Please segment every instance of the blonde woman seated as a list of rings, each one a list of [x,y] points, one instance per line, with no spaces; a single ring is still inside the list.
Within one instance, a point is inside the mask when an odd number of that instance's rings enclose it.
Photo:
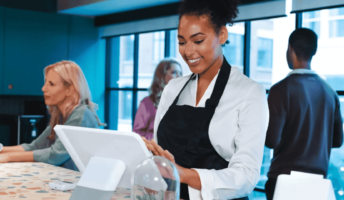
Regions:
[[[39,137],[30,144],[24,144],[16,146],[4,147],[0,154],[0,163],[15,162],[42,162],[71,169],[76,169],[74,164],[64,146],[59,139],[52,128],[53,127],[58,124],[95,128],[100,124],[99,120],[95,112],[95,104],[91,102],[91,97],[88,85],[81,68],[75,63],[71,61],[62,61],[48,66],[44,69],[45,79],[45,83],[42,89],[44,93],[45,104],[48,106],[51,117],[49,125]]]

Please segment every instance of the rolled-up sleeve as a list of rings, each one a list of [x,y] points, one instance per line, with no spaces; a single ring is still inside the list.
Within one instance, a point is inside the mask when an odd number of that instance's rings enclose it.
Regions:
[[[197,198],[197,196],[201,196],[203,200],[218,199],[230,199],[244,197],[251,193],[259,180],[260,174],[260,170],[262,163],[266,133],[268,125],[269,114],[265,90],[262,86],[255,84],[248,92],[245,100],[239,110],[238,123],[239,130],[235,137],[235,145],[236,149],[231,159],[228,168],[220,170],[194,169],[199,173],[202,187],[201,191],[199,191],[189,187],[189,193],[192,200],[201,198]],[[196,193],[202,192],[200,195]]]
[[[50,125],[37,139],[30,144],[22,144],[23,148],[27,151],[33,151],[34,161],[38,162],[42,162],[58,166],[63,164],[71,158],[61,141],[56,134],[56,140],[52,143],[47,139],[50,134]],[[72,113],[64,125],[75,126],[87,127],[94,128],[98,127],[96,119],[90,111],[86,112],[83,108],[76,113]]]
[[[58,166],[61,165],[70,159],[70,157],[68,153],[58,136],[56,134],[56,138],[54,143],[49,147],[42,149],[38,149],[33,151],[34,156],[34,160],[37,162],[42,162]],[[71,116],[64,125],[77,126],[81,126],[83,117],[84,116],[72,115]]]
[[[23,147],[25,151],[33,151],[34,161],[38,162],[42,162],[54,165],[60,165],[67,161],[70,157],[57,135],[55,141],[50,147],[50,142],[48,139],[49,134],[50,136],[50,132],[51,130],[49,125],[44,132],[35,140],[29,144],[22,144],[22,148]],[[69,125],[72,125],[76,123],[75,120],[73,124],[69,123]]]
[[[48,126],[42,133],[41,135],[29,144],[23,143],[25,144],[21,144],[25,151],[34,151],[38,149],[47,148],[49,145],[49,140],[47,138],[50,134],[51,128],[50,130],[50,126]]]
[[[59,138],[56,138],[55,142],[51,147],[43,149],[35,150],[33,152],[34,156],[34,160],[37,162],[43,162],[54,165],[58,166],[61,165],[70,159],[70,157],[67,151],[63,145]]]

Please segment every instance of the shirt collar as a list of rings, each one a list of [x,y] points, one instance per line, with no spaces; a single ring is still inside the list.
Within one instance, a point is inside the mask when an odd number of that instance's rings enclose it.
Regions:
[[[289,76],[293,74],[316,74],[316,72],[312,70],[308,69],[294,69],[296,70],[292,70],[288,75]]]

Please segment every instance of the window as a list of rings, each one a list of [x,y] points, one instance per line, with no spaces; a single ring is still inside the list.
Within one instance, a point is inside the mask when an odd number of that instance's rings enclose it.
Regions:
[[[273,19],[264,20],[260,20],[251,22],[250,57],[250,78],[258,82],[263,85],[268,90],[272,85],[286,77],[290,70],[287,63],[286,57],[286,53],[288,46],[288,42],[290,34],[295,30],[295,14],[291,14],[286,17]]]
[[[330,159],[330,161],[327,178],[330,179],[334,188],[335,193],[336,197],[337,200],[344,200],[344,145],[340,148],[332,149]],[[342,118],[344,115],[344,96],[340,96],[341,110]]]
[[[230,43],[223,47],[224,51],[223,53],[228,60],[228,62],[232,64],[234,66],[243,67],[243,47],[244,36],[242,35],[230,33],[229,32],[228,37]]]
[[[147,33],[115,37],[107,39],[108,51],[107,81],[106,90],[107,107],[106,111],[108,128],[113,130],[132,131],[132,127],[136,111],[142,99],[149,95],[148,90],[151,84],[154,72],[159,62],[164,58],[165,38],[165,31],[159,31],[157,32]],[[134,58],[136,54],[138,58]]]
[[[161,32],[154,32],[153,35],[153,41],[154,45],[153,52],[153,60],[157,62],[164,58],[164,50],[165,36],[165,32],[163,31],[159,31]]]
[[[303,13],[303,26],[310,29],[314,30],[314,32],[318,35],[319,39],[321,35],[320,30],[320,26],[321,12],[319,11],[313,11],[311,12],[307,12]]]
[[[132,35],[125,37],[121,37],[121,39],[124,45],[122,47],[124,48],[122,49],[124,53],[123,60],[126,61],[133,61],[134,50],[133,46],[134,42],[134,35]]]
[[[321,77],[327,81],[334,90],[344,90],[344,59],[343,55],[344,49],[344,21],[343,8],[336,8],[332,9],[327,9],[318,11],[306,12],[302,15],[305,16],[310,15],[310,13],[319,13],[321,17],[321,36],[318,40],[318,48],[316,54],[313,58],[311,68],[318,73]],[[317,28],[312,27],[308,27],[317,33]],[[307,27],[307,20],[306,22],[304,19],[303,27]]]
[[[232,26],[227,26],[228,34],[228,38],[229,44],[226,44],[223,48],[223,53],[229,64],[234,67],[238,67],[243,73],[244,59],[244,41],[245,27],[244,23],[236,23]]]
[[[160,31],[158,32],[139,34],[139,45],[138,52],[139,50],[138,75],[138,88],[147,88],[151,85],[155,70],[160,61],[164,58],[165,38],[165,31]]]
[[[337,8],[333,9],[330,9],[329,12],[329,20],[330,18],[329,25],[329,37],[331,38],[344,37],[344,8]]]
[[[344,19],[340,19],[342,20],[331,20],[329,23],[330,27],[329,25],[330,31],[330,38],[343,37],[344,37]]]
[[[257,49],[258,51],[257,56],[258,54],[257,63],[257,67],[266,68],[272,68],[272,62],[273,54],[272,56],[273,45],[273,41],[272,39],[262,38],[258,38],[258,45]]]
[[[108,128],[116,130],[130,131],[132,122],[131,118],[133,97],[133,92],[125,89],[133,87],[133,83],[134,43],[134,35],[125,36],[115,37],[108,40],[110,62],[108,68],[107,89],[108,89],[107,93],[108,95],[109,107],[107,108],[109,115],[107,122]]]

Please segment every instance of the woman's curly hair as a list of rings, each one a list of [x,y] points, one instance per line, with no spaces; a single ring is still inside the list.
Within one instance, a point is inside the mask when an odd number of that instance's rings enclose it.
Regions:
[[[181,4],[179,10],[180,18],[184,15],[194,15],[199,16],[204,15],[208,15],[210,20],[214,27],[216,33],[218,34],[223,26],[228,25],[226,24],[233,25],[234,20],[238,14],[238,6],[240,2],[239,0],[184,0]]]

